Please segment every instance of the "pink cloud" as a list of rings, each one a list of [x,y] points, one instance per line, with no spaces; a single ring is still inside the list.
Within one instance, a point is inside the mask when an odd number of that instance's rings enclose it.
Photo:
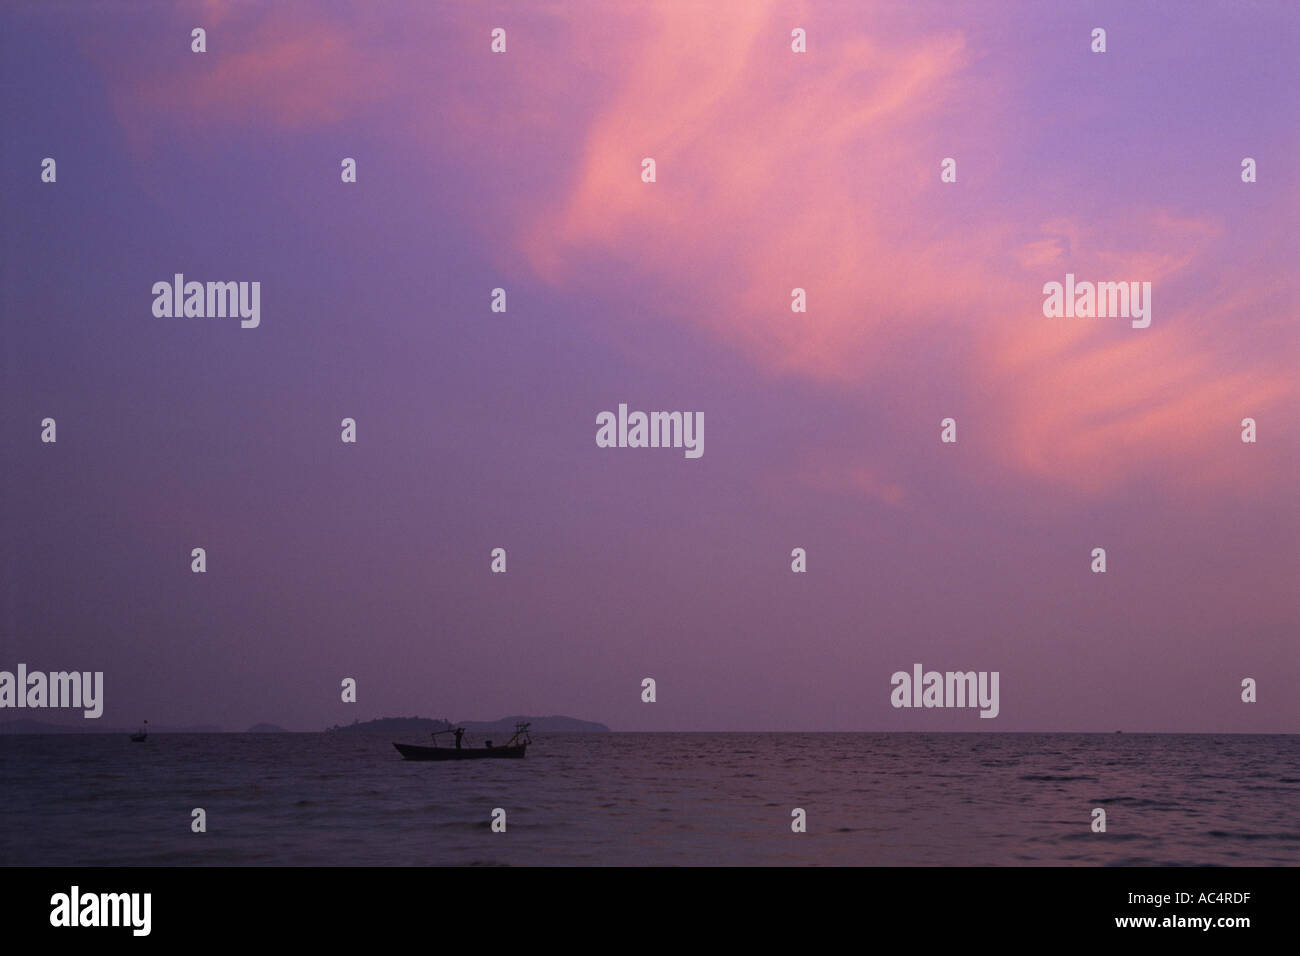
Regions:
[[[1157,208],[1122,208],[1082,220],[1059,215],[1025,238],[1022,222],[1042,214],[1032,195],[984,207],[977,217],[954,222],[952,207],[966,198],[938,184],[938,163],[953,140],[982,142],[994,156],[1004,149],[987,117],[966,118],[967,103],[992,101],[1004,84],[984,63],[978,71],[961,33],[881,37],[861,28],[823,32],[815,56],[789,53],[788,20],[755,3],[726,10],[727,29],[714,30],[680,7],[656,6],[653,25],[629,45],[625,70],[589,124],[574,182],[523,231],[523,248],[537,272],[555,285],[581,289],[588,269],[625,268],[673,290],[684,320],[731,344],[771,374],[808,377],[853,392],[881,381],[904,356],[961,342],[964,361],[937,373],[963,382],[1010,439],[984,467],[1061,484],[1083,494],[1108,494],[1135,473],[1164,468],[1167,478],[1197,487],[1240,480],[1221,440],[1237,440],[1229,425],[1247,413],[1273,414],[1294,397],[1289,372],[1268,360],[1223,361],[1234,310],[1221,303],[1212,322],[1174,305],[1176,291],[1213,269],[1211,254],[1225,231],[1216,219]],[[1041,316],[1041,284],[1068,271],[1093,280],[1152,281],[1156,318],[1152,329],[1136,330],[1120,319],[1054,320]],[[839,474],[815,479],[897,502],[868,452],[859,459],[821,465]],[[646,185],[638,177],[642,156],[656,159],[658,182]],[[808,314],[789,311],[793,287],[807,289]],[[1253,472],[1258,480],[1277,479],[1275,462]]]
[[[175,18],[177,43],[183,45],[183,68],[178,69],[175,57],[139,58],[130,49],[86,39],[86,52],[103,69],[115,113],[136,155],[148,154],[159,135],[181,131],[186,138],[226,136],[231,128],[259,127],[295,130],[336,123],[363,112],[393,93],[397,85],[394,65],[365,23],[341,23],[323,9],[289,3],[281,5],[233,5],[209,0],[198,17]],[[199,25],[207,31],[207,53],[190,53],[189,31]]]
[[[255,22],[243,7],[212,7],[223,48],[180,72],[114,58],[106,68],[121,122],[140,145],[171,123],[189,132],[251,126],[298,130],[368,115],[380,99],[394,104],[394,136],[466,170],[490,163],[505,176],[538,160],[521,146],[562,139],[573,166],[557,165],[544,189],[485,191],[465,226],[489,233],[503,268],[527,268],[565,293],[602,295],[617,273],[663,291],[651,315],[630,305],[595,330],[616,342],[638,323],[676,320],[734,348],[767,375],[816,381],[854,398],[917,373],[955,383],[1005,437],[979,466],[1012,478],[1045,480],[1086,495],[1109,494],[1137,474],[1159,470],[1190,488],[1242,481],[1221,445],[1226,425],[1248,414],[1282,419],[1297,399],[1285,355],[1240,346],[1242,316],[1282,337],[1295,281],[1276,279],[1277,262],[1213,282],[1226,229],[1215,216],[1146,206],[1053,214],[1032,191],[982,195],[959,171],[959,186],[939,184],[939,161],[957,151],[993,163],[1023,147],[1023,111],[1005,66],[990,62],[961,30],[884,27],[879,19],[807,20],[810,53],[791,53],[788,7],[746,0],[696,7],[664,2],[612,15],[603,5],[567,6],[562,20],[535,12],[511,21],[511,54],[490,57],[485,26],[467,7],[429,12],[420,22],[453,35],[459,57],[431,62],[411,35],[386,36],[376,13],[349,24],[313,8],[281,8]],[[1057,320],[1041,316],[1041,284],[1068,271],[1083,279],[1151,281],[1156,312],[1151,329],[1135,330],[1119,319]],[[818,464],[815,478],[896,504],[904,498],[888,464],[865,453]],[[1260,454],[1250,481],[1281,480],[1281,459]],[[789,295],[795,287],[807,290],[808,313],[792,313]],[[640,181],[641,159],[656,159],[658,182]]]

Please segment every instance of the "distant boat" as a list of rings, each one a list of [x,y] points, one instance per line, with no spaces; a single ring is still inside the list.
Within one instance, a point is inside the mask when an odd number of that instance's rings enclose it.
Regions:
[[[147,738],[147,720],[146,720],[143,727],[137,732],[130,734],[130,740],[133,742],[145,742]]]
[[[448,733],[452,731],[441,731],[433,734],[435,745],[431,747],[397,743],[393,744],[404,759],[418,761],[444,761],[486,759],[522,759],[531,741],[527,734],[529,722],[516,723],[516,731],[505,746],[493,747],[490,740],[484,748],[442,747],[436,745],[438,733]]]

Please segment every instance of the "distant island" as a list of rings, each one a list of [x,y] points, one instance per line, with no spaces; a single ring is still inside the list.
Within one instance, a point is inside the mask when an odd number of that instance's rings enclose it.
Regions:
[[[513,734],[517,722],[530,722],[532,733],[610,733],[610,729],[604,724],[558,715],[544,717],[508,716],[492,721],[456,721],[416,717],[387,717],[326,728],[327,733],[427,734],[462,727],[470,734]]]
[[[388,717],[325,728],[327,733],[426,734],[459,726],[472,734],[503,734],[508,738],[514,731],[516,722],[530,721],[533,733],[610,733],[610,729],[605,724],[556,715],[544,717],[509,716],[493,721],[463,721],[451,723],[443,719]],[[14,720],[0,720],[0,735],[91,734],[127,735],[136,731],[138,727],[116,727],[103,725],[98,721],[86,720],[58,723],[21,718]],[[211,734],[232,732],[213,725],[167,726],[150,724],[148,728],[149,734]],[[274,734],[296,733],[276,724],[260,722],[243,731],[232,733]]]

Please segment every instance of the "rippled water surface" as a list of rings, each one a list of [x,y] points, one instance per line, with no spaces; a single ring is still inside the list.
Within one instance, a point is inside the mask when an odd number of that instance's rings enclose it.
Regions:
[[[453,763],[405,763],[386,737],[357,734],[161,734],[140,745],[114,735],[0,736],[0,862],[32,865],[245,865],[552,865],[557,864],[960,865],[1297,865],[1300,861],[1300,735],[650,734],[537,735],[526,759]],[[507,811],[507,832],[494,834],[488,822],[497,806]],[[1090,832],[1092,808],[1107,810],[1107,833]],[[207,811],[207,833],[190,832],[191,809]],[[791,810],[807,812],[807,833],[791,833]]]

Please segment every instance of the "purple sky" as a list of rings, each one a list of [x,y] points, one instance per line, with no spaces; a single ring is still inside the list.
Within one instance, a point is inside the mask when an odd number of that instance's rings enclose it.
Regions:
[[[9,5],[4,12],[4,313],[2,669],[105,671],[105,725],[274,722],[296,730],[385,715],[571,714],[625,730],[1072,730],[1296,732],[1300,727],[1300,507],[1297,500],[1297,20],[1294,4],[794,4],[641,5],[385,4]],[[928,669],[1000,671],[1001,714],[891,708],[889,676],[919,661]],[[1043,317],[1043,284],[1065,277],[1153,282],[1153,323]],[[595,415],[618,407],[704,412],[705,454],[596,447]],[[262,321],[154,318],[151,285],[178,272],[193,280],[260,280]],[[341,678],[358,679],[358,704],[339,702]],[[190,573],[190,548],[207,548],[208,573]],[[809,573],[790,573],[791,548],[807,548]],[[939,421],[957,419],[958,444],[940,444]],[[492,548],[508,549],[508,573],[489,573]],[[208,53],[190,53],[192,27],[208,29]],[[358,183],[340,183],[341,158],[357,158]],[[339,442],[343,417],[358,420],[358,444]],[[1088,571],[1093,547],[1107,548],[1107,574]],[[790,312],[793,287],[808,289],[808,314]],[[958,182],[939,183],[942,158],[957,159]],[[1259,680],[1259,703],[1239,701],[1246,676]],[[58,443],[40,443],[43,417],[57,419]],[[507,53],[488,51],[494,26],[507,29]],[[1257,159],[1258,183],[1240,181],[1241,158]],[[790,52],[794,26],[808,30],[808,53]],[[488,311],[496,286],[507,288],[509,312]],[[1107,29],[1107,53],[1089,52],[1094,26]],[[1257,419],[1258,443],[1239,440],[1245,416]],[[39,181],[45,156],[57,159],[57,183]],[[657,160],[657,183],[640,182],[644,156]],[[639,700],[645,676],[658,681],[656,704]],[[56,711],[4,714],[58,721]]]

